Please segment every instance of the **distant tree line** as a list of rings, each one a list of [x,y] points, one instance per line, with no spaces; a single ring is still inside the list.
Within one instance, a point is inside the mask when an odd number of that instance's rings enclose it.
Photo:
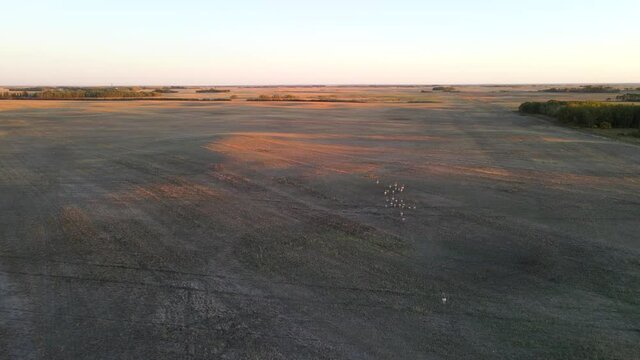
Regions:
[[[32,97],[32,93],[31,95],[28,91],[12,91],[10,92],[6,92],[0,93],[0,99],[15,99],[28,98]]]
[[[456,90],[456,88],[455,87],[445,86],[434,86],[431,91],[451,92],[455,92]],[[426,90],[423,90],[420,92],[424,93],[428,93],[430,91]]]
[[[273,94],[275,95],[266,95],[262,94],[264,95],[260,95],[256,98],[251,98],[247,100],[252,101],[298,101],[301,99],[297,97],[296,96],[287,94],[288,95]]]
[[[272,95],[267,95],[263,94],[255,98],[248,98],[247,101],[257,101],[276,102],[280,101],[285,102],[311,102],[334,103],[366,103],[366,100],[356,99],[340,99],[333,96],[321,96],[309,98],[302,98],[292,95],[287,94],[285,95],[276,94]]]
[[[171,88],[160,88],[162,89],[157,89],[153,90],[154,93],[163,94],[178,93],[178,91]]]
[[[640,128],[640,105],[622,104],[613,104],[598,102],[562,101],[551,100],[547,102],[527,102],[520,105],[519,110],[521,113],[532,114],[540,114],[553,117],[564,123],[585,127],[616,128]]]
[[[231,91],[227,89],[220,89],[210,88],[208,89],[204,89],[196,90],[196,93],[228,93]]]
[[[26,87],[24,88],[10,88],[9,90],[13,92],[32,91],[42,91],[46,89],[47,88],[41,87]]]
[[[584,86],[570,88],[568,87],[562,88],[551,88],[540,90],[540,92],[551,93],[619,93],[621,89],[617,89],[609,86],[604,86],[596,85],[598,86],[589,85]]]
[[[160,93],[154,92],[140,91],[140,88],[118,88],[112,87],[98,88],[63,87],[65,88],[44,88],[40,91],[31,91],[23,89],[20,91],[4,92],[0,97],[6,99],[71,99],[94,98],[140,98],[158,96]]]
[[[617,101],[626,102],[640,102],[640,94],[632,93],[627,93],[629,94],[625,94],[617,96],[616,99]]]

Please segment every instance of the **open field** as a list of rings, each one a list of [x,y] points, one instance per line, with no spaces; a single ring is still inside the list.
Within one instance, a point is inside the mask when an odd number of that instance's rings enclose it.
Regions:
[[[640,351],[640,147],[560,126],[537,117],[514,113],[523,101],[570,100],[604,100],[612,94],[542,93],[542,87],[455,87],[459,92],[420,93],[425,87],[232,88],[229,94],[200,94],[195,88],[179,89],[166,97],[239,96],[238,100],[225,102],[99,101],[0,101],[0,358],[353,359],[634,359]],[[372,100],[368,103],[247,102],[241,100],[275,93]],[[405,190],[385,196],[390,187]]]

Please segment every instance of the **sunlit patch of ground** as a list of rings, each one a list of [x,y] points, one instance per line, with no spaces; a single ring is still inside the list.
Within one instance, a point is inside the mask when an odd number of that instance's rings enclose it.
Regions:
[[[575,139],[571,139],[555,137],[542,137],[542,140],[546,142],[553,143],[579,143],[592,142],[590,143],[596,142],[600,142],[598,141],[585,140]]]
[[[70,105],[68,101],[43,101],[21,100],[2,100],[0,103],[0,111],[14,110],[21,109],[41,109],[62,108],[66,108]]]
[[[151,109],[157,110],[172,109],[176,109],[184,107],[187,104],[191,104],[190,102],[172,101],[146,100],[136,100],[134,101],[85,101],[89,103],[89,105],[81,106],[92,112],[98,112],[121,111],[125,110],[130,111],[139,111],[141,114]],[[210,102],[206,102],[206,105],[211,106],[219,105],[219,103]]]
[[[187,104],[200,104],[200,102],[164,101],[154,100],[115,100],[113,101],[105,100],[7,100],[2,100],[0,103],[0,111],[18,110],[57,109],[80,111],[91,114],[98,113],[118,112],[133,111],[143,113],[147,111],[151,108],[156,109],[175,109],[183,107]],[[220,102],[202,102],[204,105],[213,106],[223,104]]]
[[[220,141],[209,144],[205,147],[209,150],[224,154],[233,162],[248,162],[272,169],[283,169],[295,167],[310,167],[320,172],[355,173],[368,173],[376,169],[376,165],[363,161],[363,157],[381,153],[384,149],[375,147],[368,147],[349,145],[320,143],[302,140],[319,139],[331,139],[334,135],[304,135],[273,133],[244,133],[231,136]],[[334,138],[340,138],[339,134]]]
[[[244,163],[264,169],[274,170],[297,169],[308,175],[335,173],[371,175],[380,171],[384,166],[401,163],[421,176],[472,177],[504,182],[539,184],[550,186],[610,187],[614,185],[621,190],[638,187],[638,180],[633,177],[582,174],[553,170],[541,170],[458,164],[449,164],[444,162],[451,154],[447,151],[430,150],[426,155],[436,158],[425,157],[423,152],[398,148],[394,142],[426,142],[441,141],[440,137],[413,135],[376,135],[287,133],[257,132],[255,133],[235,133],[219,141],[205,145],[206,149],[225,155],[230,163]],[[540,137],[531,137],[522,135],[522,139],[535,139],[539,141]],[[359,145],[349,145],[356,139]],[[397,154],[403,154],[401,159]]]
[[[361,138],[374,140],[389,141],[408,141],[412,142],[431,141],[443,141],[447,140],[443,137],[424,135],[364,135],[358,137]]]
[[[417,142],[424,141],[445,140],[444,138],[435,136],[421,135],[365,135],[322,133],[318,134],[304,133],[265,132],[258,133],[247,132],[243,133],[233,133],[234,136],[255,136],[286,139],[313,140],[330,140],[334,139],[347,140],[369,140],[392,141],[406,141]]]
[[[238,105],[254,107],[277,108],[296,108],[320,110],[325,109],[340,109],[344,108],[353,109],[376,109],[387,108],[391,106],[399,108],[418,108],[441,109],[449,108],[449,105],[437,102],[421,103],[393,102],[393,103],[377,101],[372,99],[367,102],[331,102],[297,101],[293,102],[279,101],[242,101],[242,100],[227,102],[223,103],[226,105]]]

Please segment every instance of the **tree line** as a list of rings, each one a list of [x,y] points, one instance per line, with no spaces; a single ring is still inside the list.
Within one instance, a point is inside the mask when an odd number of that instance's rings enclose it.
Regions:
[[[553,100],[546,102],[526,102],[520,105],[519,110],[521,113],[532,114],[540,114],[553,117],[564,123],[585,127],[616,128],[640,128],[640,105],[624,104],[611,104],[599,102],[569,101],[558,101]]]
[[[616,97],[616,101],[627,102],[640,102],[640,94],[633,93],[630,93],[626,94],[620,95]]]
[[[161,93],[141,91],[137,88],[82,88],[69,87],[65,88],[45,88],[40,91],[29,91],[25,90],[19,91],[4,92],[0,94],[0,98],[5,99],[71,99],[94,98],[140,98],[157,96]]]
[[[609,86],[593,85],[588,85],[584,86],[577,87],[569,88],[571,87],[560,88],[556,88],[556,87],[540,90],[540,92],[553,93],[619,93],[620,90]]]
[[[427,90],[422,90],[421,93],[428,93],[432,91],[451,92],[455,92],[457,91],[455,87],[447,86],[434,86],[431,91]]]
[[[227,89],[219,89],[211,88],[209,89],[204,89],[196,90],[196,93],[228,93],[231,91]]]

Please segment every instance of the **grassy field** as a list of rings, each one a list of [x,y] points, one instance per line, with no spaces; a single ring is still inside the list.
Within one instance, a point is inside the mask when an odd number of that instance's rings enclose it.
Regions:
[[[455,86],[457,92],[420,92],[432,87],[322,87],[226,88],[235,100],[222,102],[168,101],[0,101],[0,358],[82,358],[89,354],[101,358],[358,359],[634,359],[640,352],[640,220],[640,153],[635,145],[560,126],[544,118],[517,114],[518,105],[525,101],[576,100],[604,101],[609,94],[544,93],[544,86]],[[362,102],[244,101],[277,94],[305,98],[358,99]],[[218,98],[222,94],[201,94],[194,86],[161,95],[171,98]]]

